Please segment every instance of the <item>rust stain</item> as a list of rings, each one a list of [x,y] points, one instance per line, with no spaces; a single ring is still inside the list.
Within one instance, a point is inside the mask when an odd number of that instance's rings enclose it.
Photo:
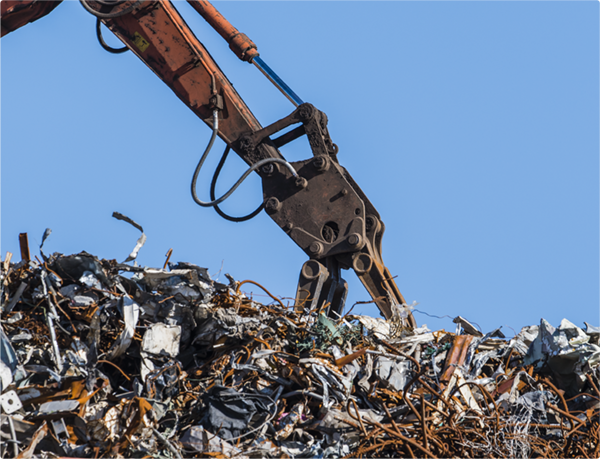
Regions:
[[[453,374],[456,367],[464,365],[468,349],[474,336],[468,335],[460,335],[455,337],[453,344],[446,359],[445,367],[440,380],[444,382],[448,382]]]

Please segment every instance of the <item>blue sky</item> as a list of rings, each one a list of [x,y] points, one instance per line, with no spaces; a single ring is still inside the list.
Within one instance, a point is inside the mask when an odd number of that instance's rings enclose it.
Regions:
[[[417,309],[438,316],[462,316],[478,324],[485,332],[502,325],[507,335],[544,318],[556,326],[564,316],[581,327],[585,321],[598,326],[599,188],[599,61],[598,2],[219,2],[215,4],[227,19],[256,43],[262,58],[303,98],[328,114],[330,135],[340,148],[339,158],[378,210],[386,226],[383,258],[408,302],[418,301]],[[140,60],[130,53],[116,56],[106,53],[95,40],[95,19],[76,2],[67,0],[48,16],[1,39],[1,192],[1,253],[13,252],[19,260],[18,233],[27,231],[34,254],[46,227],[53,230],[44,247],[45,252],[76,253],[83,250],[103,258],[125,260],[140,232],[110,215],[117,210],[143,225],[148,238],[137,259],[141,265],[162,266],[168,248],[173,248],[172,261],[187,261],[209,268],[211,273],[258,281],[280,297],[293,297],[304,253],[263,213],[248,223],[225,222],[213,210],[196,207],[189,194],[189,180],[211,133]],[[294,108],[254,67],[238,60],[220,37],[183,1],[175,4],[264,126],[289,114]],[[252,209],[262,200],[259,178],[254,175],[222,208],[238,216]],[[208,182],[224,145],[218,144],[199,180],[199,195],[208,199]],[[220,181],[223,193],[246,167],[232,154]],[[344,272],[350,286],[348,307],[369,297],[352,272]],[[303,138],[281,152],[291,161],[311,157],[307,142]],[[451,321],[415,313],[417,321],[434,329],[454,330]],[[360,306],[353,310],[378,316],[376,306]],[[118,47],[118,40],[105,30],[106,40]],[[256,300],[268,301],[256,290]]]

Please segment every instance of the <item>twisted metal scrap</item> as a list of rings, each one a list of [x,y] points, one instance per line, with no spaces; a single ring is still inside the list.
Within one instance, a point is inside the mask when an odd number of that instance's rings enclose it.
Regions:
[[[390,423],[384,424],[360,418],[356,404],[352,401],[353,410],[348,409],[349,414],[358,420],[363,434],[355,457],[387,457],[403,453],[412,457],[498,457],[504,458],[542,456],[547,457],[597,457],[600,446],[598,435],[600,429],[598,421],[600,414],[599,403],[587,411],[583,420],[568,411],[568,404],[561,392],[548,380],[540,381],[548,390],[548,400],[561,400],[563,409],[548,401],[547,407],[561,415],[560,424],[542,424],[534,422],[533,407],[520,404],[511,411],[506,411],[499,407],[490,393],[482,386],[473,381],[465,383],[480,392],[484,409],[480,413],[460,407],[465,401],[454,395],[461,390],[459,386],[446,398],[442,391],[434,389],[436,383],[420,373],[407,385],[402,398],[409,408],[407,415],[398,421],[392,417],[386,404],[382,402]],[[416,406],[417,397],[409,392],[409,386],[419,386],[418,406]],[[595,399],[599,399],[589,394],[580,394]]]
[[[35,409],[48,400],[77,399],[82,404],[78,423],[101,424],[108,416],[92,418],[89,412],[102,405],[116,413],[114,397],[109,397],[109,387],[140,393],[121,407],[122,415],[114,431],[121,434],[110,441],[90,440],[92,457],[139,456],[148,443],[155,446],[148,454],[175,457],[230,457],[234,448],[238,456],[290,456],[291,447],[306,446],[304,456],[389,457],[599,457],[599,399],[597,371],[586,375],[584,391],[567,400],[554,378],[536,373],[533,367],[523,367],[519,352],[506,346],[486,363],[488,374],[495,373],[495,379],[481,376],[468,368],[472,355],[457,362],[450,356],[454,334],[434,331],[431,342],[416,345],[398,329],[393,329],[388,341],[351,323],[354,319],[347,317],[325,327],[316,312],[301,317],[268,292],[274,302],[268,305],[256,303],[240,292],[244,283],[232,283],[229,289],[214,291],[209,300],[190,301],[186,307],[194,308],[197,325],[211,326],[214,334],[197,346],[192,342],[178,358],[156,356],[163,359],[141,386],[135,351],[109,360],[102,356],[113,345],[123,326],[115,306],[124,293],[107,286],[96,304],[79,306],[56,293],[35,296],[33,286],[41,285],[42,268],[25,265],[8,272],[2,265],[8,296],[17,297],[4,325],[15,336],[21,329],[32,333],[30,346],[50,349],[52,338],[43,310],[56,305],[56,340],[63,357],[74,343],[98,333],[96,359],[80,367],[88,376],[70,375],[67,379],[36,385],[40,395],[24,403],[26,415],[36,420]],[[203,395],[219,384],[251,397],[259,392],[270,399],[268,413],[256,413],[243,433],[228,442],[221,438],[222,426],[209,434],[230,447],[230,452],[209,450],[182,451],[180,438],[189,427],[202,425],[207,408]],[[378,359],[403,363],[408,381],[399,391],[374,369]],[[156,316],[145,315],[136,326],[132,347],[137,348],[152,321],[171,320],[171,316]],[[161,291],[145,291],[139,296],[141,308],[146,300],[160,306],[178,299]],[[544,416],[530,405],[517,401],[529,392],[543,392]],[[166,392],[164,405],[169,407],[161,420],[155,419],[157,397]],[[436,366],[445,354],[445,371]],[[20,452],[31,451],[26,445],[20,445]],[[118,275],[118,265],[110,275]],[[72,359],[64,363],[72,369]]]

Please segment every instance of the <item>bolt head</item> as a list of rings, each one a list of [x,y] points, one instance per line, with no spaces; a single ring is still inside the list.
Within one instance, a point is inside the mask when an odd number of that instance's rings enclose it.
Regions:
[[[315,114],[315,110],[313,106],[310,104],[306,103],[300,105],[297,112],[299,116],[302,121],[307,121],[311,119],[314,115]]]
[[[273,197],[269,197],[265,203],[265,209],[267,213],[271,214],[275,213],[280,210],[281,206],[280,202],[277,198]]]
[[[298,188],[302,189],[306,188],[308,183],[306,179],[302,177],[297,177],[295,180],[295,186]]]
[[[255,148],[257,146],[255,146],[253,141],[250,136],[247,136],[240,139],[240,148],[245,152],[252,152]]]
[[[356,233],[353,233],[349,235],[347,240],[350,245],[352,246],[356,246],[360,244],[361,240],[362,239],[360,235]]]
[[[321,254],[323,250],[323,245],[319,242],[316,241],[311,243],[308,250],[313,256],[317,256]]]
[[[317,171],[322,172],[328,170],[329,166],[329,158],[328,158],[324,156],[317,156],[313,161],[313,165],[316,169]]]
[[[274,171],[274,165],[273,163],[269,163],[264,165],[261,167],[262,172],[268,175],[272,174]]]

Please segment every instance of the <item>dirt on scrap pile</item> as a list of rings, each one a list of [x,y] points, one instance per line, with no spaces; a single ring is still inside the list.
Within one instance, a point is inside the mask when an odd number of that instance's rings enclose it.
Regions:
[[[228,285],[212,281],[206,269],[189,263],[170,264],[166,269],[129,266],[83,253],[67,256],[56,254],[40,262],[2,263],[1,457],[154,457],[271,458],[419,457],[599,457],[599,329],[586,324],[585,331],[565,319],[555,328],[542,319],[540,324],[524,328],[510,340],[498,329],[484,335],[458,316],[456,332],[405,329],[393,321],[351,314],[334,321],[315,310],[301,316],[275,298],[271,304],[260,304],[239,292],[242,285],[230,278]]]

